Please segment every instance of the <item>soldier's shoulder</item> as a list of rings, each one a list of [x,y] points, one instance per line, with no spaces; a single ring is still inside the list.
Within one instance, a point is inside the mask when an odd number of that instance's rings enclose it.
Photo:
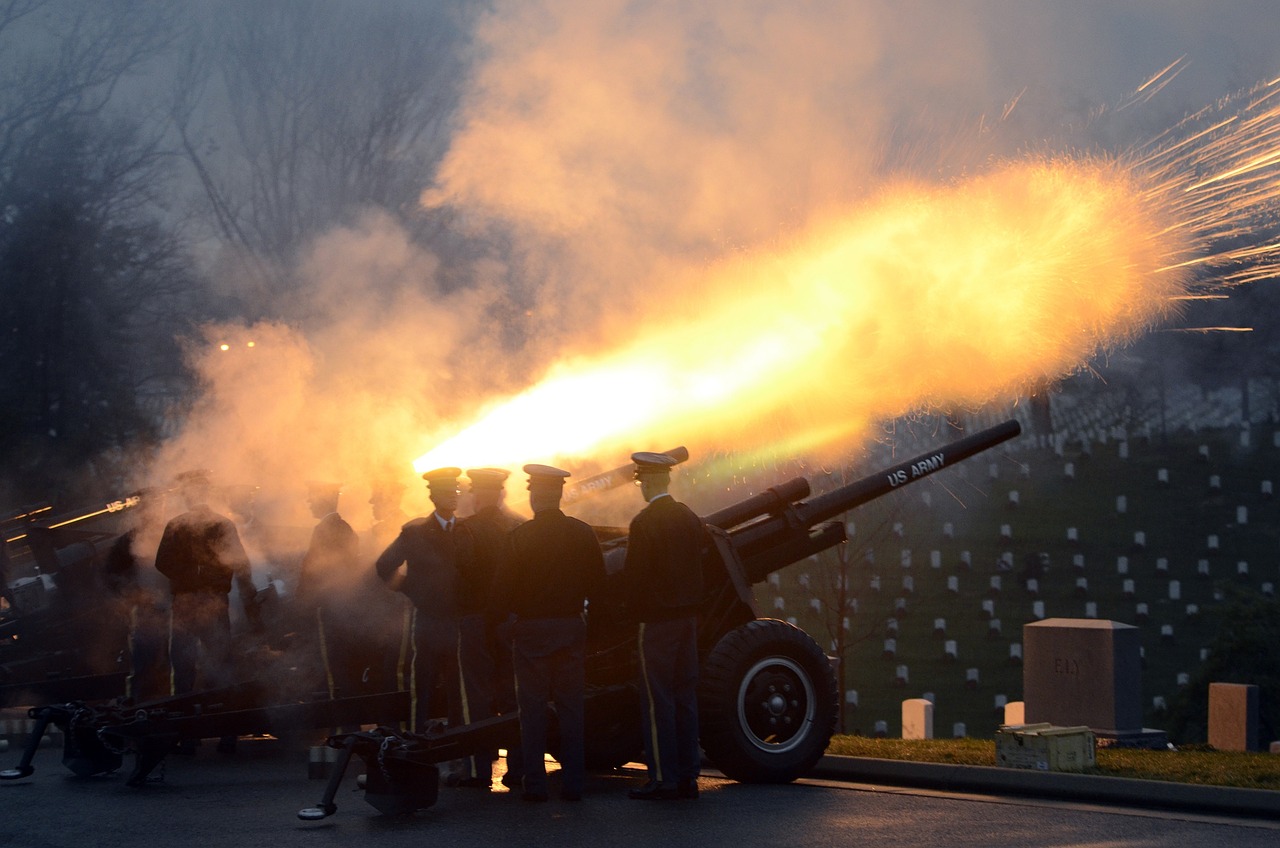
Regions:
[[[402,525],[402,530],[410,530],[416,528],[425,526],[430,517],[431,516],[421,516],[409,520]]]

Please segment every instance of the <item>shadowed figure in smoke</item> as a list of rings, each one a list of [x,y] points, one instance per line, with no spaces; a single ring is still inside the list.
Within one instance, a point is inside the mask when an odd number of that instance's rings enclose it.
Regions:
[[[493,611],[500,617],[514,614],[513,651],[519,707],[523,769],[523,800],[541,803],[549,798],[544,754],[547,750],[549,700],[554,702],[561,744],[558,756],[562,771],[561,799],[580,801],[585,782],[585,746],[584,733],[586,601],[601,589],[606,577],[603,555],[593,529],[582,521],[567,516],[559,509],[567,472],[550,466],[531,464],[523,467],[529,478],[529,499],[534,518],[513,529],[494,586]]]
[[[445,467],[424,473],[435,510],[428,516],[416,518],[404,525],[398,536],[378,558],[376,568],[379,577],[408,598],[414,607],[412,626],[413,649],[412,664],[412,731],[423,732],[430,719],[438,717],[443,705],[451,726],[458,726],[462,721],[458,675],[458,600],[459,574],[467,568],[473,555],[470,532],[457,525],[458,484],[461,468]],[[435,696],[437,686],[443,694],[442,699]]]
[[[475,513],[460,522],[472,535],[475,555],[469,569],[461,574],[459,634],[460,676],[464,722],[469,723],[500,713],[514,712],[516,708],[513,671],[510,648],[510,627],[506,621],[496,622],[490,617],[492,588],[499,561],[511,531],[524,520],[509,511],[503,503],[508,471],[496,468],[480,468],[467,470]],[[488,750],[467,759],[465,773],[458,785],[488,789],[491,785],[492,767],[497,751]],[[520,757],[518,750],[508,750],[508,771],[502,780],[510,788],[521,774],[521,768],[512,766]]]
[[[678,461],[662,453],[640,452],[633,454],[636,482],[647,505],[630,523],[624,573],[629,603],[637,618],[641,679],[642,727],[648,771],[648,782],[628,795],[638,800],[697,799],[700,756],[696,689],[698,684],[697,615],[703,592],[702,559],[711,541],[699,516],[669,495],[670,469]]]
[[[411,652],[411,625],[412,607],[403,595],[389,591],[377,572],[376,559],[396,539],[409,518],[400,506],[406,487],[399,480],[379,479],[373,484],[369,501],[374,521],[369,530],[368,543],[362,566],[363,572],[358,587],[361,599],[362,618],[366,631],[362,646],[366,671],[365,688],[371,692],[402,691],[409,685]],[[388,715],[380,724],[394,727],[401,723],[402,717]]]
[[[300,616],[299,632],[315,634],[307,643],[308,652],[321,670],[320,682],[330,698],[348,696],[356,693],[362,673],[356,648],[362,634],[359,610],[353,609],[350,602],[359,569],[359,541],[350,524],[337,513],[342,484],[323,481],[310,481],[308,485],[308,500],[313,517],[318,520],[300,566],[297,591]],[[310,628],[303,622],[310,619]]]
[[[155,569],[169,579],[171,597],[170,638],[171,690],[174,695],[194,692],[198,677],[205,688],[230,685],[236,678],[228,596],[235,580],[250,627],[255,634],[263,632],[249,561],[233,522],[209,508],[210,471],[189,471],[179,476],[177,483],[188,510],[167,522],[156,554]],[[220,751],[234,748],[234,736],[219,742]]]
[[[154,569],[148,553],[156,543],[155,534],[160,526],[164,497],[162,492],[148,489],[139,492],[140,503],[129,516],[130,528],[115,540],[107,553],[104,565],[104,580],[109,591],[118,599],[121,613],[129,622],[129,649],[130,667],[125,689],[126,696],[135,700],[146,700],[162,697],[170,692],[168,647],[169,616],[168,601],[160,577]]]

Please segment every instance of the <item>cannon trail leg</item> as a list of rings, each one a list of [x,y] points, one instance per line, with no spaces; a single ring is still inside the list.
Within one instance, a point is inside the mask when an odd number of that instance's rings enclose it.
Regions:
[[[351,735],[346,738],[330,776],[321,800],[315,807],[305,808],[297,813],[298,819],[309,820],[319,820],[334,814],[336,810],[334,799],[342,781],[357,742],[357,736]]]
[[[20,763],[16,768],[0,771],[0,779],[6,780],[19,779],[29,776],[34,772],[34,768],[31,764],[37,751],[42,738],[48,726],[51,722],[51,716],[48,711],[42,711],[37,715],[35,726],[28,738]]]

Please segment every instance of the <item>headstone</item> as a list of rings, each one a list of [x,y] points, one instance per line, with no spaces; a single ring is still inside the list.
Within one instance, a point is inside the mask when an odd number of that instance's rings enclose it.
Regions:
[[[934,705],[929,701],[923,698],[904,699],[901,706],[902,714],[903,739],[917,740],[933,738],[933,719]]]
[[[1023,625],[1025,658],[1023,675],[1027,722],[1046,722],[1060,726],[1088,726],[1099,738],[1122,741],[1126,744],[1163,747],[1168,741],[1163,731],[1144,729],[1142,723],[1141,668],[1139,629],[1133,626],[1108,620],[1054,618]]]
[[[912,565],[912,553],[911,549],[901,549],[900,554],[900,566],[904,569],[909,569]]]
[[[1192,603],[1186,605],[1185,611],[1188,618],[1196,618],[1199,614],[1199,608],[1197,604]]]
[[[1127,460],[1129,457],[1129,446],[1127,441],[1121,441],[1118,445],[1118,458],[1122,460]]]
[[[1180,581],[1176,580],[1170,580],[1168,586],[1168,596],[1170,600],[1181,600]]]
[[[1219,538],[1217,534],[1212,534],[1207,537],[1206,546],[1208,550],[1219,550]]]
[[[1037,579],[1033,578],[1026,579],[1026,590],[1029,594],[1034,595],[1038,594],[1039,590],[1039,584]]]
[[[1097,603],[1090,601],[1085,604],[1085,617],[1089,619],[1097,619]]]
[[[1045,605],[1044,601],[1038,600],[1032,604],[1033,617],[1038,620],[1045,618]]]
[[[864,561],[869,565],[873,565],[875,562],[875,549],[868,547],[864,552]]]
[[[935,618],[933,631],[935,636],[941,636],[945,634],[946,630],[946,622],[945,618]]]
[[[1221,478],[1220,475],[1211,475],[1209,479],[1209,489],[1213,492],[1220,492],[1222,488]]]
[[[1201,444],[1198,448],[1198,454],[1201,459],[1207,460],[1209,457],[1209,446],[1206,444]]]
[[[1068,479],[1074,479],[1075,475],[1075,470],[1074,463],[1068,461],[1064,466],[1064,477]]]
[[[1124,495],[1119,495],[1116,499],[1116,513],[1123,514],[1127,512],[1127,497]]]
[[[1000,575],[993,575],[990,577],[989,590],[989,594],[998,594],[1001,589],[1001,579]]]
[[[1001,619],[992,619],[989,621],[988,634],[988,638],[996,638],[1000,636],[1001,632]]]
[[[1125,599],[1132,599],[1135,595],[1135,581],[1132,579],[1125,579],[1122,584],[1122,594]]]
[[[1167,574],[1169,570],[1169,564],[1168,559],[1164,557],[1161,557],[1156,559],[1156,573]]]
[[[1206,647],[1202,647],[1199,652],[1200,661],[1204,662],[1208,660],[1210,653],[1210,649]]]
[[[1023,647],[1021,643],[1010,643],[1009,658],[1011,664],[1020,664],[1023,660]]]
[[[842,629],[845,631],[851,630],[850,629],[851,624],[849,615],[842,617]]]
[[[959,594],[959,586],[958,577],[953,575],[954,576],[948,576],[947,581],[947,590],[954,594]]]
[[[1012,529],[1010,524],[1002,524],[1000,527],[1000,538],[1007,540],[1012,539]]]
[[[1275,593],[1273,582],[1263,582],[1261,585],[1261,593],[1268,598],[1274,597]]]
[[[1117,574],[1122,576],[1128,574],[1129,570],[1129,560],[1127,556],[1119,556],[1117,559]]]
[[[1083,554],[1073,554],[1072,561],[1073,568],[1079,570],[1083,570],[1085,566],[1085,559]]]
[[[887,721],[881,720],[876,720],[874,727],[874,733],[877,738],[886,738],[888,726]]]
[[[967,570],[972,568],[971,553],[967,550],[962,550],[960,553],[960,560],[961,566]]]
[[[1247,576],[1249,569],[1248,562],[1242,560],[1237,562],[1237,575]]]
[[[1136,616],[1140,622],[1146,620],[1149,615],[1149,609],[1148,604],[1144,602],[1141,602],[1136,605],[1135,612]]]
[[[907,603],[906,599],[902,597],[895,598],[895,609],[894,613],[896,617],[901,618],[907,614]]]
[[[1240,505],[1242,506],[1237,506],[1236,513],[1236,523],[1243,526],[1248,524],[1248,510],[1247,506]]]
[[[1025,702],[1021,701],[1008,702],[1004,707],[1004,717],[1003,724],[1008,725],[1019,725],[1026,724],[1025,717]]]
[[[962,722],[957,722],[953,724],[953,730],[952,735],[954,739],[962,739],[967,737],[966,723]]]
[[[926,508],[931,506],[932,502],[932,492],[926,489],[921,492],[921,500]]]
[[[886,638],[883,643],[883,648],[882,657],[885,659],[892,659],[896,657],[896,639],[892,638]]]
[[[810,584],[810,575],[807,573],[801,573],[798,578],[798,582],[800,586],[807,588]]]
[[[783,597],[779,596],[774,598],[774,610],[783,610],[785,607],[785,601]]]
[[[1068,527],[1066,531],[1066,538],[1069,543],[1075,543],[1079,541],[1078,536],[1078,531],[1076,527]]]
[[[1169,484],[1169,473],[1167,468],[1160,468],[1157,472],[1157,482],[1160,484]]]
[[[966,669],[966,688],[972,689],[976,689],[979,683],[980,675],[980,670],[975,667]]]
[[[815,597],[809,600],[809,607],[816,612],[821,612],[822,608],[822,603],[821,599]]]
[[[1209,576],[1210,572],[1210,564],[1208,559],[1200,559],[1197,563],[1197,574],[1200,576]]]
[[[1270,499],[1273,495],[1273,485],[1271,480],[1261,480],[1260,492],[1264,499]]]
[[[1240,432],[1240,446],[1247,449],[1250,445],[1250,432],[1246,426]]]
[[[948,661],[955,661],[957,658],[957,652],[958,652],[956,640],[946,640],[944,644],[944,659]]]
[[[794,616],[789,616],[786,620],[788,623],[794,626],[798,626],[798,619]]]
[[[873,575],[869,581],[869,587],[871,591],[879,593],[881,587],[881,578],[877,575]]]
[[[902,577],[902,590],[906,593],[911,595],[914,591],[914,577],[907,575]]]
[[[990,463],[988,467],[988,478],[994,480],[999,478],[999,467],[997,463]]]
[[[855,708],[858,706],[859,700],[858,690],[851,689],[845,691],[845,703],[847,707]]]
[[[891,617],[886,620],[886,631],[891,634],[896,635],[899,631],[899,620],[895,617]]]
[[[905,534],[905,531],[903,522],[894,522],[892,526],[892,532],[895,537],[899,538],[903,538]]]
[[[1176,683],[1179,688],[1186,688],[1190,682],[1190,674],[1186,672],[1179,672],[1176,676]]]
[[[940,550],[930,550],[930,567],[934,569],[940,569],[942,565],[942,556]]]
[[[1145,531],[1135,531],[1134,536],[1134,548],[1138,550],[1145,550],[1146,546],[1146,536]]]
[[[947,539],[954,539],[954,525],[950,522],[943,523],[943,536]]]
[[[986,613],[989,618],[994,616],[994,599],[984,599],[981,603],[981,607],[984,613]]]
[[[1008,503],[1011,508],[1015,508],[1019,505],[1020,499],[1019,492],[1016,490],[1011,490],[1008,494]]]
[[[1215,749],[1225,751],[1256,751],[1260,749],[1259,740],[1260,719],[1259,698],[1259,687],[1255,685],[1211,682],[1209,688],[1208,743]]]
[[[769,584],[775,587],[780,587],[781,579],[780,572],[775,571],[770,574],[768,578]]]
[[[1003,694],[996,694],[993,699],[995,711],[1002,716],[1005,708],[1008,702],[1007,696]]]
[[[1173,641],[1174,637],[1174,627],[1170,624],[1163,624],[1160,629],[1160,634],[1162,641],[1169,642]]]
[[[895,674],[895,685],[899,687],[905,686],[909,679],[909,670],[907,665],[898,665]]]
[[[1082,597],[1088,594],[1088,580],[1084,577],[1078,577],[1075,582],[1075,592],[1078,597]]]

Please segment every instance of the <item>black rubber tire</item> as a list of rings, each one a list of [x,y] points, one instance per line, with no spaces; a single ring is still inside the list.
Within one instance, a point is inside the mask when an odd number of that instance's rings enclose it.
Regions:
[[[732,630],[720,639],[703,662],[699,689],[700,735],[704,753],[727,777],[741,782],[788,783],[810,770],[824,754],[835,726],[837,711],[836,678],[826,655],[806,632],[786,622],[773,619],[757,619]]]

